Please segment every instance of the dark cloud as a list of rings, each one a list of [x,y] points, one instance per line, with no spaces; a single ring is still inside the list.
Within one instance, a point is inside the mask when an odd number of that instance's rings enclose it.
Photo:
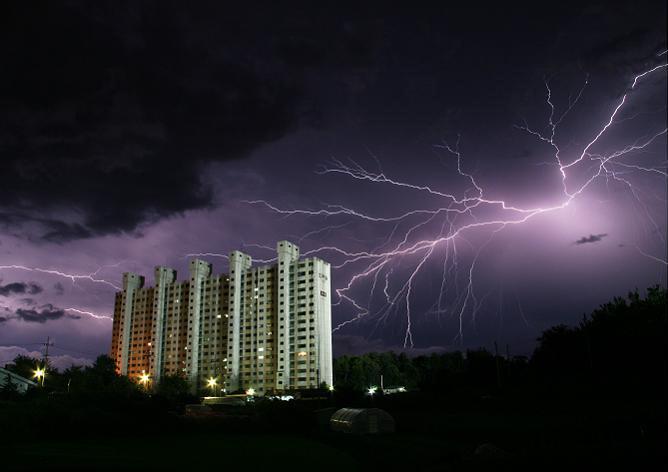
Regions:
[[[45,225],[47,232],[42,235],[42,239],[49,242],[61,243],[67,241],[75,239],[84,239],[92,236],[93,232],[82,225],[77,223],[69,224],[58,221],[51,221]]]
[[[16,317],[26,322],[41,323],[51,320],[57,320],[67,315],[63,309],[57,308],[50,304],[46,304],[38,309],[17,309],[15,312]]]
[[[214,191],[201,176],[211,164],[245,158],[264,145],[303,127],[353,125],[366,144],[363,126],[395,126],[392,130],[382,129],[382,136],[436,129],[440,135],[446,108],[457,114],[470,106],[476,126],[490,103],[500,114],[507,104],[498,102],[500,95],[522,94],[538,72],[568,63],[606,62],[607,51],[623,50],[625,55],[665,34],[665,4],[642,7],[622,2],[594,2],[586,6],[574,1],[558,2],[547,16],[540,5],[530,3],[437,5],[429,8],[395,8],[384,2],[366,2],[351,13],[314,3],[312,7],[288,9],[276,2],[263,2],[260,7],[222,2],[175,2],[154,0],[139,2],[43,2],[38,9],[26,2],[5,2],[0,9],[0,50],[4,68],[0,80],[0,143],[5,179],[0,204],[0,223],[55,243],[112,233],[137,231],[138,225],[195,208],[207,208],[214,203]],[[530,157],[522,151],[517,160]],[[631,31],[611,42],[622,31]]]
[[[54,289],[56,295],[63,295],[65,291],[64,286],[59,282],[58,282],[53,285],[53,289]]]
[[[656,59],[656,54],[662,51],[665,47],[666,36],[659,30],[646,27],[638,27],[612,37],[598,44],[583,54],[583,61],[588,64],[613,69],[638,63],[638,52],[643,50],[647,56],[642,59]],[[626,9],[635,9],[630,5],[626,5]],[[626,15],[618,15],[620,20]],[[627,12],[633,16],[634,12]]]
[[[0,317],[0,323],[6,322],[8,319],[8,318],[1,316]]]
[[[78,223],[68,223],[59,219],[45,218],[36,213],[32,213],[29,211],[0,211],[0,225],[7,228],[19,226],[27,222],[39,226],[42,230],[41,239],[50,242],[54,242],[58,243],[73,239],[81,239],[90,237],[94,234],[82,225]],[[28,233],[25,238],[32,239]]]
[[[12,320],[22,320],[31,323],[38,323],[42,324],[50,320],[57,320],[65,317],[69,319],[80,320],[82,316],[75,314],[67,313],[66,310],[56,307],[52,304],[48,303],[35,308],[30,307],[35,305],[35,301],[29,298],[20,300],[30,308],[19,308],[14,310],[7,307],[0,307],[4,313],[1,322]]]
[[[0,285],[0,296],[4,296],[6,297],[18,294],[29,294],[34,295],[42,292],[43,288],[39,285],[33,282],[15,282],[4,285]]]
[[[575,241],[575,244],[580,245],[590,243],[594,243],[602,241],[603,238],[607,236],[606,232],[601,234],[591,234],[587,237],[588,236],[585,236]]]
[[[279,138],[294,126],[299,117],[300,77],[296,67],[287,68],[269,27],[251,22],[252,12],[235,12],[225,7],[183,8],[161,2],[110,6],[72,2],[65,4],[42,3],[39,10],[19,3],[4,4],[0,12],[2,36],[0,47],[4,72],[0,78],[0,151],[3,155],[4,171],[13,177],[4,181],[0,220],[6,225],[40,223],[45,241],[57,242],[134,229],[140,222],[212,204],[212,191],[199,179],[204,166],[211,162],[242,158],[261,144]],[[74,223],[45,219],[44,214],[69,208],[83,215],[83,221]],[[255,38],[261,32],[266,43]]]

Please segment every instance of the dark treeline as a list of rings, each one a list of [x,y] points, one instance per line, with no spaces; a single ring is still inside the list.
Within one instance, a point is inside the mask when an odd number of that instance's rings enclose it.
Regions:
[[[666,397],[666,290],[658,287],[648,289],[645,299],[637,291],[629,294],[627,298],[617,298],[603,305],[575,326],[558,325],[544,332],[537,341],[537,347],[530,358],[522,356],[508,357],[503,346],[493,352],[483,349],[441,353],[415,357],[390,352],[338,357],[334,362],[335,384],[338,391],[361,392],[372,386],[379,386],[382,374],[384,387],[400,386],[443,395],[473,394],[482,395],[518,391],[534,394],[574,397],[592,395],[628,399],[641,397],[646,400],[659,400]]]
[[[338,357],[334,361],[335,388],[338,393],[350,392],[363,393],[371,386],[380,386],[381,374],[385,388],[402,386],[410,390],[450,395],[461,394],[485,395],[510,390],[529,390],[533,393],[583,394],[597,391],[606,392],[607,396],[637,396],[663,398],[666,391],[666,313],[667,293],[665,288],[649,288],[644,298],[636,291],[629,294],[627,298],[616,298],[588,315],[576,326],[557,325],[541,334],[532,357],[519,356],[508,357],[502,345],[496,353],[481,349],[440,353],[416,357],[390,352]],[[131,396],[144,394],[146,390],[126,377],[116,374],[113,359],[101,355],[90,367],[74,366],[61,372],[47,366],[45,388],[38,391],[79,395]],[[168,399],[188,399],[189,385],[183,378],[166,376],[152,392]],[[5,368],[31,379],[36,368],[42,365],[41,360],[19,356]],[[14,396],[11,383],[0,390],[2,397]]]
[[[29,400],[47,395],[67,395],[83,401],[90,396],[95,402],[110,401],[121,399],[132,401],[143,398],[148,393],[145,387],[125,376],[119,375],[116,371],[114,360],[108,356],[100,355],[91,366],[75,366],[59,371],[51,367],[47,364],[45,369],[46,373],[44,383],[36,388],[30,389],[25,397],[17,392],[16,386],[9,380],[0,390],[0,399],[19,400]],[[195,397],[191,396],[188,382],[180,376],[164,376],[161,382],[152,392],[154,396],[164,400],[168,403],[180,404],[184,401],[195,401]],[[44,368],[44,361],[27,356],[19,355],[11,363],[3,366],[8,370],[29,379],[38,380],[33,378],[38,368]]]

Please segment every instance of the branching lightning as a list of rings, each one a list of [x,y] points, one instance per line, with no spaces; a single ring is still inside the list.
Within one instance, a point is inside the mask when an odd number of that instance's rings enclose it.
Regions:
[[[104,269],[117,267],[128,261],[120,261],[114,264],[101,266],[89,274],[77,274],[51,269],[47,269],[36,267],[29,267],[21,265],[6,265],[0,266],[0,270],[17,270],[40,273],[69,279],[75,287],[78,281],[87,281],[108,286],[116,290],[120,290],[121,288],[108,280],[102,279],[96,276]],[[62,308],[65,311],[88,316],[97,319],[113,320],[111,316],[102,315],[72,307]]]
[[[108,316],[104,315],[99,315],[92,312],[75,308],[69,307],[70,308],[65,308],[62,310],[76,313],[82,315],[86,315],[96,319],[102,319],[113,320],[113,317]]]
[[[377,170],[371,170],[354,161],[344,162],[336,158],[316,172],[321,175],[339,175],[369,184],[417,192],[443,202],[436,208],[415,208],[388,216],[381,216],[337,204],[315,209],[284,209],[264,200],[250,200],[245,203],[263,206],[285,218],[300,216],[312,218],[345,218],[345,223],[326,225],[303,235],[300,240],[346,227],[354,221],[389,229],[383,242],[371,250],[348,250],[340,246],[328,245],[305,251],[302,256],[321,255],[328,260],[334,259],[333,268],[353,271],[344,283],[335,290],[334,306],[348,305],[356,311],[355,315],[335,326],[333,332],[365,319],[376,320],[376,327],[394,315],[403,316],[403,347],[414,347],[413,325],[416,318],[414,298],[417,278],[431,259],[442,258],[442,276],[438,298],[428,312],[438,317],[449,315],[458,323],[458,331],[453,338],[463,343],[466,315],[470,316],[473,323],[488,294],[477,294],[475,281],[476,267],[485,249],[499,232],[510,226],[521,225],[537,216],[565,209],[599,179],[624,186],[657,233],[665,241],[657,223],[643,201],[644,189],[634,186],[629,175],[640,174],[665,180],[668,176],[665,162],[650,166],[630,162],[626,159],[645,150],[668,132],[666,128],[639,137],[634,141],[607,153],[595,152],[597,145],[613,126],[634,117],[619,118],[633,91],[641,87],[645,79],[666,69],[667,64],[662,63],[634,76],[627,90],[615,104],[611,112],[577,153],[567,153],[560,147],[557,139],[560,125],[577,106],[590,84],[589,76],[562,113],[557,110],[549,82],[545,82],[546,98],[549,114],[545,131],[535,129],[525,122],[514,128],[536,138],[551,149],[554,167],[558,170],[562,189],[558,203],[550,206],[532,207],[517,206],[504,199],[491,198],[472,172],[466,169],[459,138],[453,143],[444,142],[434,147],[456,160],[457,177],[469,187],[463,192],[451,192],[394,178],[384,173],[376,157]],[[74,273],[51,269],[18,265],[0,265],[0,270],[17,270],[40,273],[67,279],[75,285],[81,280],[104,285],[118,291],[122,288],[98,275],[107,265],[89,274]],[[649,253],[637,245],[632,245],[640,256],[667,266],[668,261]],[[487,230],[487,238],[477,247],[468,240],[478,230]],[[64,310],[98,319],[110,319],[110,317],[71,307]],[[189,254],[185,257],[212,257],[229,258],[226,254],[202,252]],[[473,251],[468,264],[460,255],[463,246]],[[274,248],[254,244],[244,245],[274,252]],[[272,263],[275,259],[253,259],[260,263]],[[432,233],[428,238],[420,235],[426,231]],[[527,321],[517,300],[522,319]],[[665,59],[666,51],[657,55]]]
[[[476,297],[474,280],[476,264],[485,248],[499,231],[512,225],[520,225],[537,216],[566,208],[597,180],[613,181],[626,186],[637,205],[644,206],[641,196],[642,191],[627,178],[628,173],[642,173],[666,179],[665,166],[644,166],[622,161],[634,153],[641,152],[668,132],[666,128],[639,138],[634,142],[608,153],[601,154],[593,151],[613,125],[630,118],[618,118],[631,93],[642,85],[643,79],[666,69],[666,63],[648,69],[634,77],[628,89],[616,103],[612,111],[580,149],[571,156],[566,155],[557,142],[558,127],[578,104],[589,84],[589,77],[562,113],[558,113],[549,83],[545,82],[547,103],[549,114],[545,133],[530,127],[526,122],[516,128],[533,136],[552,148],[555,165],[561,177],[562,197],[556,205],[544,207],[519,207],[500,199],[488,198],[484,189],[471,172],[466,171],[458,139],[454,145],[444,142],[438,147],[456,159],[458,177],[465,179],[470,188],[459,195],[423,185],[402,181],[388,176],[380,167],[374,172],[356,162],[333,159],[330,164],[318,170],[318,174],[339,174],[355,180],[419,192],[440,199],[445,204],[438,208],[417,208],[391,216],[380,216],[340,205],[329,205],[316,209],[284,209],[264,200],[250,200],[245,203],[263,206],[285,218],[295,216],[318,217],[343,217],[373,225],[392,225],[390,236],[379,248],[369,251],[349,251],[341,247],[327,246],[307,251],[304,255],[322,254],[336,257],[342,261],[332,266],[336,268],[363,264],[336,292],[338,298],[334,305],[349,304],[358,313],[337,325],[334,331],[361,320],[376,317],[378,324],[401,309],[405,318],[403,347],[410,348],[414,346],[412,327],[414,318],[412,298],[415,280],[427,262],[437,254],[443,254],[443,277],[439,296],[430,312],[438,314],[449,313],[458,318],[459,330],[455,338],[463,341],[464,319],[467,314],[474,318],[488,294],[480,298]],[[476,229],[489,229],[489,238],[476,250],[466,271],[466,290],[458,288],[456,273],[459,269],[458,244],[467,241],[464,236]],[[419,238],[420,229],[437,221],[443,220],[440,232],[428,238]],[[639,254],[664,265],[668,262],[635,246]],[[382,285],[383,301],[379,307],[372,304],[378,285]],[[370,286],[365,303],[356,294],[362,291],[365,283]],[[412,266],[406,272],[398,269],[411,255]],[[455,292],[452,303],[446,304],[446,291],[452,288]],[[330,225],[310,232],[316,234],[344,225]],[[404,233],[398,243],[389,243],[399,231]],[[645,207],[644,212],[657,231],[658,226]],[[494,216],[490,216],[481,210],[494,210]],[[584,172],[584,182],[578,183],[577,178],[582,179]]]
[[[120,287],[109,281],[96,277],[97,273],[105,267],[112,267],[110,266],[104,266],[89,274],[75,274],[52,269],[47,269],[35,267],[29,267],[21,265],[0,265],[0,270],[18,270],[48,274],[69,279],[74,286],[78,281],[87,280],[94,283],[103,284],[111,287],[116,290],[120,290]]]

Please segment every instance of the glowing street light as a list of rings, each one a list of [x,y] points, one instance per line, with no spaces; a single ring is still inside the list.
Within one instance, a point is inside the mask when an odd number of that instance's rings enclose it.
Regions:
[[[207,385],[212,391],[212,393],[215,392],[215,389],[217,385],[217,381],[216,378],[210,377],[211,378],[207,379]]]
[[[150,381],[150,375],[143,370],[142,373],[139,378],[140,381],[144,387],[145,388],[147,388],[148,384]]]
[[[250,396],[254,396],[255,394],[255,390],[254,388],[250,388],[246,390],[246,395]]]
[[[329,391],[332,392],[335,390],[334,385],[329,385],[328,388]]]
[[[376,393],[378,388],[376,386],[372,386],[367,389],[367,394],[371,396],[372,396]]]
[[[44,385],[45,371],[45,369],[43,368],[38,367],[34,372],[34,376],[41,385],[42,386]]]

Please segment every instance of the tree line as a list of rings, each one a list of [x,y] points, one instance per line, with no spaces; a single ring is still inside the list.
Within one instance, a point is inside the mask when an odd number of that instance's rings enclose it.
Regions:
[[[483,395],[514,391],[526,391],[568,395],[600,394],[617,397],[623,396],[634,397],[639,393],[662,399],[666,392],[666,319],[667,289],[656,286],[648,289],[644,298],[635,290],[625,298],[617,297],[583,318],[577,326],[558,325],[547,330],[538,338],[536,349],[530,357],[518,356],[511,357],[484,349],[438,353],[413,357],[403,353],[387,352],[338,357],[334,361],[334,384],[337,392],[366,392],[369,387],[379,387],[382,379],[385,387],[404,387],[409,390],[451,395]],[[45,387],[39,391],[62,394],[131,397],[144,395],[148,391],[128,377],[117,374],[113,359],[101,355],[90,367],[73,366],[60,372],[46,365]],[[189,383],[181,376],[166,376],[151,392],[166,399],[184,401],[189,399]],[[31,378],[41,361],[25,356],[20,356],[4,367],[24,377]],[[10,382],[0,390],[0,398],[16,398],[15,388]]]
[[[36,371],[43,368],[45,372],[44,386],[30,390],[31,395],[44,394],[69,394],[75,396],[89,396],[93,395],[100,399],[115,397],[128,398],[139,397],[148,393],[147,389],[139,383],[117,373],[114,360],[106,355],[101,355],[89,366],[72,366],[61,371],[53,368],[41,360],[19,354],[10,364],[5,365],[6,369],[28,379],[33,379]],[[165,376],[152,392],[169,399],[189,398],[189,384],[182,376]],[[9,399],[19,399],[16,385],[8,380],[0,390],[0,398]]]
[[[389,352],[337,357],[333,363],[336,390],[363,391],[372,386],[379,386],[382,374],[384,387],[401,386],[422,391],[449,395],[464,394],[491,394],[521,390],[554,395],[577,395],[596,394],[608,397],[636,397],[640,395],[658,400],[666,395],[666,321],[667,289],[656,286],[648,289],[644,298],[636,290],[624,298],[618,297],[601,306],[575,326],[557,325],[543,332],[532,355],[511,357],[484,349],[438,353],[413,357],[400,353]]]

